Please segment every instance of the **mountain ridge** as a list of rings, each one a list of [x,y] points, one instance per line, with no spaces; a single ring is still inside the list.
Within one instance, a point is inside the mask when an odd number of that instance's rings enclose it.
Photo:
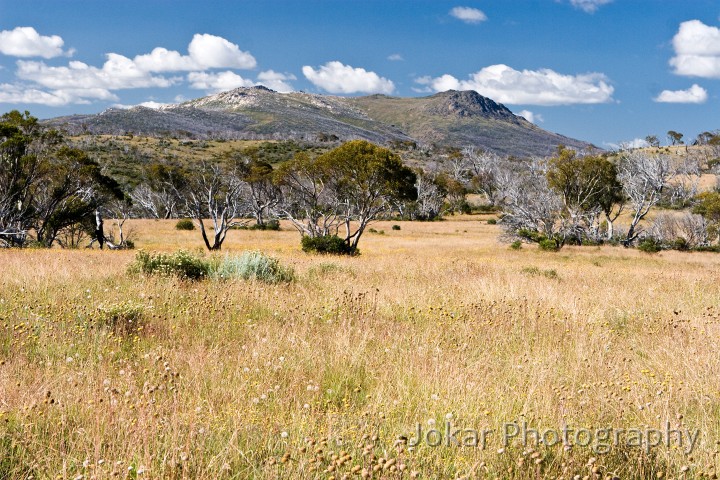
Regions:
[[[152,108],[137,106],[126,109],[111,108],[98,114],[57,117],[43,122],[72,134],[132,134],[148,136],[171,136],[197,138],[265,140],[342,141],[362,139],[385,145],[402,143],[431,149],[475,147],[490,150],[500,154],[521,156],[546,155],[553,153],[560,144],[581,149],[592,148],[589,143],[546,131],[511,112],[507,107],[473,91],[447,91],[424,97],[396,97],[378,94],[360,97],[344,97],[301,92],[279,93],[262,86],[239,88],[179,103]]]

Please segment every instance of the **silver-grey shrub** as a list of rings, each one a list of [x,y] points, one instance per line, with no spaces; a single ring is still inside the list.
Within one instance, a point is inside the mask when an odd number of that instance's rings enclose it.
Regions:
[[[290,267],[282,265],[277,258],[270,257],[258,251],[248,251],[239,256],[227,256],[219,262],[212,273],[212,276],[217,279],[240,279],[249,280],[253,279],[269,283],[285,283],[293,281],[295,278],[294,270]]]

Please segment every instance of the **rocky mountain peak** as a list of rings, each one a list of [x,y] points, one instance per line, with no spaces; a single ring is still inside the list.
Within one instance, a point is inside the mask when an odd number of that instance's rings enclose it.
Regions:
[[[503,105],[496,102],[489,98],[483,96],[474,91],[461,91],[449,90],[445,92],[438,93],[432,96],[436,100],[435,104],[431,106],[432,113],[449,116],[462,117],[470,117],[475,116],[492,117],[506,119],[511,119],[515,117],[513,113]]]

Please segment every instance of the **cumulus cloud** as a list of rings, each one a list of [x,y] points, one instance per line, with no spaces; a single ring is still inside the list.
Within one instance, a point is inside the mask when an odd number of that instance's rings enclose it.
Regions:
[[[289,82],[297,79],[295,75],[276,72],[272,70],[268,70],[259,73],[257,79],[257,84],[265,86],[273,90],[283,93],[291,92],[295,90]]]
[[[134,58],[135,65],[148,72],[197,71],[202,71],[215,68],[225,68],[252,69],[256,67],[257,61],[250,53],[240,50],[239,46],[230,42],[224,38],[208,34],[195,34],[188,47],[188,55],[183,55],[178,52],[159,47],[152,50],[149,54],[139,55]]]
[[[535,124],[545,121],[541,114],[536,114],[531,111],[527,110],[523,110],[519,112],[516,114],[524,118],[528,121]]]
[[[604,142],[605,147],[614,150],[631,150],[641,148],[645,148],[650,146],[646,140],[639,138],[634,138],[636,139],[626,141],[622,141],[618,143]]]
[[[106,56],[107,60],[101,68],[91,66],[79,61],[72,61],[66,66],[50,66],[41,61],[18,61],[16,75],[23,80],[28,80],[44,87],[55,89],[65,89],[76,88],[91,89],[98,88],[110,90],[153,87],[168,87],[178,82],[175,80],[160,76],[153,76],[148,72],[139,68],[131,59],[117,54],[111,53]]]
[[[570,4],[574,7],[581,10],[585,11],[587,13],[594,13],[602,6],[610,3],[614,0],[570,0]]]
[[[720,28],[706,25],[697,19],[680,23],[678,31],[673,38],[673,44],[675,55],[669,62],[674,69],[674,73],[685,76],[693,76],[705,78],[720,78]]]
[[[90,103],[90,99],[109,101],[117,101],[118,97],[106,90],[102,89],[66,89],[45,91],[37,88],[20,85],[4,84],[0,84],[0,103],[17,104],[39,104],[49,106],[63,106],[71,104],[86,104]]]
[[[227,71],[217,73],[195,72],[189,73],[187,78],[192,88],[215,92],[219,92],[233,89],[241,87],[250,87],[256,85],[253,81],[245,78],[231,71]]]
[[[5,85],[1,96],[7,103],[40,103],[53,106],[71,103],[87,103],[91,100],[118,100],[111,91],[138,88],[167,88],[183,81],[182,77],[165,75],[166,72],[192,72],[187,78],[193,88],[215,91],[231,89],[240,86],[251,86],[256,84],[231,71],[216,73],[205,73],[209,70],[218,68],[233,69],[253,69],[257,64],[255,58],[224,38],[208,34],[195,34],[189,44],[187,55],[160,47],[154,49],[149,53],[130,58],[114,53],[107,54],[105,63],[99,67],[73,60],[64,66],[51,66],[42,61],[17,60],[16,76],[25,83],[21,85]],[[27,27],[9,32],[0,32],[0,37],[5,36],[13,40],[9,43],[0,40],[0,52],[20,56],[43,56],[48,58],[62,54],[62,39],[58,37],[41,37],[31,28]],[[292,90],[287,81],[296,77],[268,71],[260,74],[261,80],[280,90]],[[35,39],[34,48],[30,48],[31,43],[16,41],[20,38]],[[39,50],[45,44],[45,50]]]
[[[415,81],[435,92],[450,90],[474,90],[482,95],[504,104],[545,105],[593,104],[611,102],[614,89],[605,75],[598,73],[591,73],[576,75],[561,74],[549,69],[518,71],[506,65],[499,64],[486,67],[471,75],[468,80],[460,80],[448,74],[436,78],[422,77]]]
[[[473,24],[477,24],[487,20],[486,14],[480,10],[472,7],[457,6],[450,10],[449,15],[466,23]]]
[[[128,109],[133,108],[138,106],[153,109],[161,109],[159,108],[169,105],[165,103],[161,103],[154,101],[147,101],[136,105],[117,104],[111,105],[115,108],[122,109]]]
[[[376,93],[391,94],[395,89],[394,83],[391,80],[381,77],[374,72],[363,69],[345,65],[338,61],[330,61],[316,70],[310,66],[303,66],[302,71],[306,78],[316,86],[330,93],[341,94],[364,93]]]
[[[221,37],[208,34],[196,34],[189,45],[188,50],[190,57],[196,61],[200,66],[207,68],[227,68],[250,69],[255,68],[256,64],[256,60],[251,54],[241,51],[238,46]]]
[[[396,53],[388,56],[387,59],[391,61],[403,61],[404,59],[401,54],[397,53]]]
[[[655,102],[666,103],[682,103],[701,104],[706,102],[708,98],[708,94],[705,89],[694,83],[689,89],[676,91],[666,90],[662,91],[654,100]]]
[[[20,57],[40,57],[48,59],[64,55],[71,55],[73,51],[64,52],[62,48],[64,44],[63,39],[58,35],[46,36],[41,35],[32,27],[16,27],[16,29],[0,31],[0,53],[11,56]]]

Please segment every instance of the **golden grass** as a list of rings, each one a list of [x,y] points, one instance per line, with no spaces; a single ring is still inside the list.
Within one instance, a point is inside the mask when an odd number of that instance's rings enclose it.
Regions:
[[[379,222],[360,244],[362,255],[353,259],[307,255],[299,250],[299,235],[286,224],[281,232],[231,231],[222,255],[248,249],[263,251],[294,267],[299,278],[293,284],[269,285],[257,282],[189,282],[164,277],[135,277],[126,273],[134,252],[40,250],[0,251],[0,412],[0,478],[348,478],[538,478],[545,477],[696,478],[714,475],[720,428],[720,328],[720,255],[667,251],[653,256],[619,247],[567,247],[555,254],[528,247],[514,252],[496,240],[500,229],[469,216],[436,223]],[[581,446],[524,444],[516,437],[504,447],[500,434],[506,422],[524,422],[534,429],[664,428],[700,430],[699,443],[691,454],[677,446],[635,447],[622,438],[606,453]],[[150,250],[194,249],[201,245],[198,232],[174,231],[174,221],[134,221],[138,247]],[[454,428],[492,430],[484,447],[408,445],[418,427],[443,431],[448,420]],[[118,330],[108,321],[110,315],[133,317],[132,329]]]

